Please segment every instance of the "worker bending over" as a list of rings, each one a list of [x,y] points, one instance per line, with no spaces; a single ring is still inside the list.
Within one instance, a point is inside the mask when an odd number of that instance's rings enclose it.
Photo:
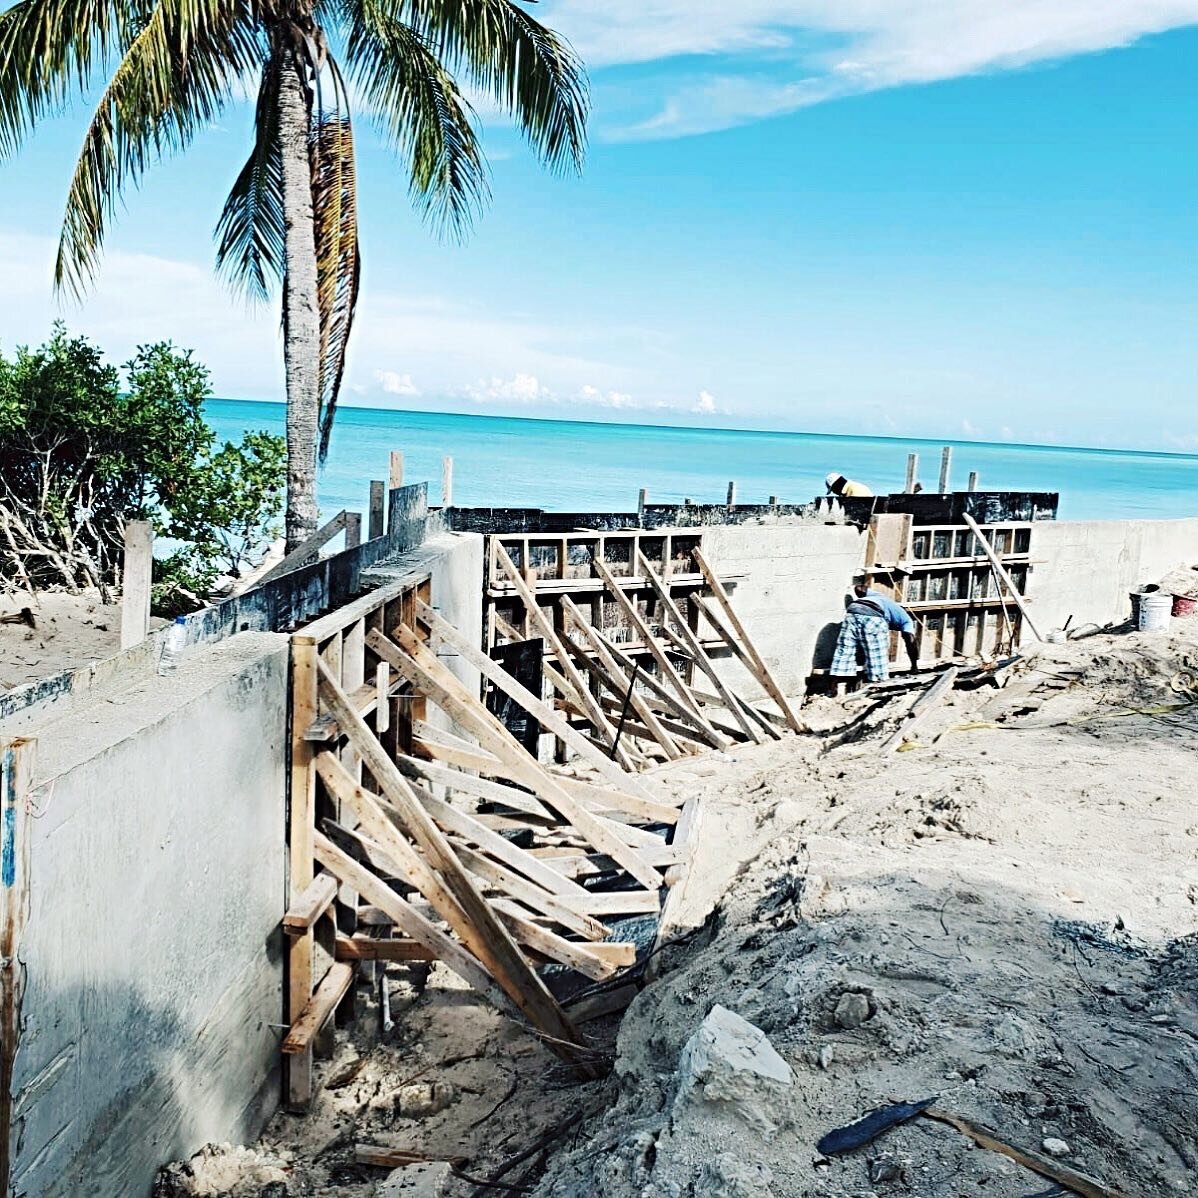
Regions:
[[[837,496],[850,497],[873,497],[873,492],[869,487],[862,483],[851,480],[840,474],[834,472],[828,474],[825,481],[828,492]]]
[[[854,597],[847,609],[839,634],[830,672],[834,678],[857,678],[863,660],[867,682],[885,681],[888,677],[889,651],[889,634],[892,630],[900,633],[905,643],[912,670],[918,669],[918,651],[915,622],[909,612],[890,598],[870,588],[868,580],[853,586]]]

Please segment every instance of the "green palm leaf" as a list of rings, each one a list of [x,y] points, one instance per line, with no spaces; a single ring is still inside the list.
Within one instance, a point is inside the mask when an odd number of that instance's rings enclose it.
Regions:
[[[534,149],[552,169],[581,169],[585,153],[585,128],[589,105],[588,88],[582,64],[566,41],[542,25],[513,0],[377,0],[388,5],[396,18],[408,23],[450,70],[463,70],[474,84],[515,118]]]
[[[386,134],[408,165],[412,195],[423,211],[437,226],[454,234],[465,230],[491,194],[487,169],[477,135],[473,110],[424,38],[409,26],[393,18],[377,0],[344,0],[342,10],[349,23],[345,49],[352,76],[373,108]]]
[[[40,118],[56,110],[75,91],[85,88],[94,71],[135,35],[138,4],[111,0],[24,0],[0,12],[0,157],[13,153]]]
[[[56,281],[79,293],[95,272],[108,221],[126,184],[137,181],[151,161],[186,146],[194,135],[220,112],[238,80],[261,62],[261,47],[245,8],[230,4],[169,3],[159,0],[126,51],[92,117],[70,186],[56,264]]]
[[[269,299],[273,284],[281,280],[283,269],[285,230],[283,207],[282,149],[279,137],[278,100],[281,72],[283,68],[282,54],[276,46],[264,66],[255,112],[255,142],[250,156],[235,180],[216,227],[218,269],[236,287],[242,288],[253,300]]]

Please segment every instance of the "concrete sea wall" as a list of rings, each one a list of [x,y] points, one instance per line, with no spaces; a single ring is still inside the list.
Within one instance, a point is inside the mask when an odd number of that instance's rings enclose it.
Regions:
[[[210,1141],[254,1135],[276,1101],[282,962],[279,922],[284,903],[286,637],[250,632],[185,658],[175,676],[143,678],[132,691],[106,693],[87,714],[76,712],[38,727],[27,848],[27,918],[18,950],[24,976],[20,1033],[12,1076],[11,1193],[41,1198],[147,1196],[158,1164]]]

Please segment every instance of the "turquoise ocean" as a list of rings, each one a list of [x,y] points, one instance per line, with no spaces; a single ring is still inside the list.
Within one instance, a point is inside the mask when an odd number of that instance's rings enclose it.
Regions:
[[[893,438],[595,423],[345,407],[339,409],[328,461],[318,482],[321,511],[365,510],[370,479],[387,479],[390,450],[404,452],[406,482],[429,481],[430,502],[439,503],[442,457],[454,458],[454,502],[462,506],[539,507],[563,511],[635,510],[639,488],[647,488],[650,502],[723,502],[729,480],[736,480],[738,501],[764,504],[772,494],[784,502],[804,502],[824,493],[824,475],[833,470],[871,486],[876,493],[902,489],[908,452],[920,454],[920,478],[929,491],[937,485],[942,444],[954,445],[952,487],[964,490],[969,471],[979,472],[981,489],[1059,491],[1061,519],[1198,516],[1198,455],[971,442],[936,442]],[[284,432],[284,407],[275,403],[211,400],[205,415],[220,438],[235,438],[248,428]]]

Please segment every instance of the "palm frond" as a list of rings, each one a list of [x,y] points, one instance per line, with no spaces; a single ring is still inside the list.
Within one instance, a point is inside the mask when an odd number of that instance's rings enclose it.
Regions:
[[[360,275],[353,134],[344,82],[337,64],[330,58],[328,63],[334,86],[334,103],[331,110],[316,110],[310,146],[313,208],[317,257],[317,286],[320,321],[320,349],[319,382],[321,417],[318,460],[325,461],[344,372],[349,341],[359,293]]]
[[[261,64],[262,52],[250,10],[241,0],[159,0],[128,46],[96,108],[85,138],[69,189],[56,265],[56,284],[80,293],[96,270],[107,224],[126,185],[139,179],[150,162],[186,146],[194,135],[221,111],[239,79]]]
[[[241,288],[254,300],[267,300],[274,284],[280,281],[283,273],[285,229],[283,207],[282,149],[279,137],[278,99],[283,60],[277,46],[264,64],[255,113],[255,141],[250,155],[234,183],[216,226],[218,269],[235,288]]]
[[[395,18],[409,25],[451,71],[463,70],[479,89],[513,116],[536,152],[551,169],[581,169],[585,154],[589,93],[585,69],[567,41],[535,20],[516,0],[377,0],[388,6]]]
[[[346,56],[351,73],[395,148],[408,164],[412,195],[427,217],[440,227],[454,233],[464,232],[489,198],[489,176],[475,126],[475,115],[450,72],[441,64],[434,49],[412,28],[393,17],[379,0],[343,0],[342,9],[346,22]]]
[[[94,70],[136,34],[140,5],[134,0],[23,0],[0,12],[0,158],[12,154],[40,119],[58,109],[74,92],[84,90]]]

